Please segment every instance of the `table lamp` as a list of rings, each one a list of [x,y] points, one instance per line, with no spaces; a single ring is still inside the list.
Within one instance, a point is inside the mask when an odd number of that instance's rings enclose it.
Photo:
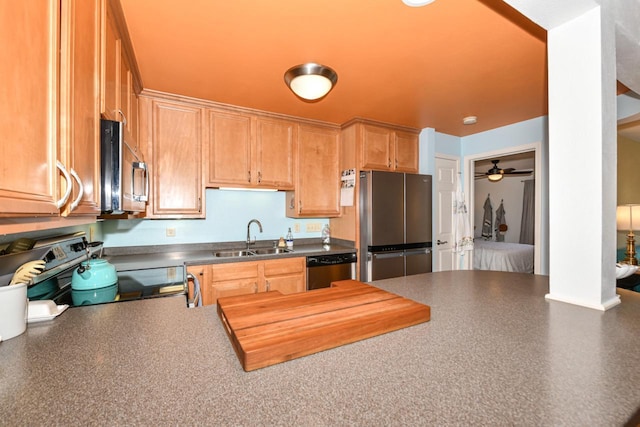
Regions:
[[[634,230],[640,230],[640,205],[629,204],[627,205],[622,205],[617,207],[616,220],[617,218],[617,229],[621,231],[628,231],[627,238],[627,247],[625,255],[625,259],[620,262],[633,265],[638,265],[638,261],[636,258]]]

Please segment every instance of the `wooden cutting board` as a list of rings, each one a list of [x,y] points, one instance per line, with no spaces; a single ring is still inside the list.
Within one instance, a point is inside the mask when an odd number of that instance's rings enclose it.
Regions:
[[[300,293],[284,295],[276,291],[248,295],[219,298],[217,304],[218,314],[244,370],[250,371],[410,326],[430,321],[430,307],[354,280],[333,282],[332,287]]]

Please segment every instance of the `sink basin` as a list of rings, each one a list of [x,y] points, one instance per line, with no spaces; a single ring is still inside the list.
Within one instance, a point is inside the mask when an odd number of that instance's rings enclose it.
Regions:
[[[288,253],[292,251],[285,248],[262,248],[260,249],[256,249],[252,251],[257,255],[264,255],[279,254]]]
[[[227,251],[223,251],[213,253],[217,257],[236,257],[251,256],[255,254],[251,251],[245,250],[231,250]]]

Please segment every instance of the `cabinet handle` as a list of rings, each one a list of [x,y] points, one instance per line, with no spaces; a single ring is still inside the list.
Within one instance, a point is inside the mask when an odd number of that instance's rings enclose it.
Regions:
[[[299,200],[299,204],[298,202],[299,206],[298,213],[301,213],[302,209],[302,200]]]
[[[70,210],[73,211],[77,208],[84,193],[84,190],[83,185],[78,175],[75,170],[71,167],[70,172],[71,176],[77,181],[79,188],[79,193],[77,197],[71,204]]]
[[[391,161],[389,157],[388,162],[388,166],[390,169],[391,165]]]
[[[198,199],[198,212],[202,213],[202,200],[200,196]]]
[[[127,120],[126,117],[123,112],[123,111],[119,109],[115,111],[117,111],[117,113],[118,113],[122,116],[123,120],[123,124],[126,128],[127,124]]]
[[[270,291],[270,285],[269,281],[266,281],[266,291]]]
[[[258,183],[261,183],[261,171],[258,171]]]
[[[398,161],[396,158],[395,163],[395,167],[397,170],[398,166]]]
[[[254,293],[258,293],[258,287],[257,282],[254,282]]]
[[[65,193],[61,199],[57,201],[55,205],[59,210],[67,202],[71,192],[72,184],[71,178],[69,173],[60,161],[57,161],[56,166],[61,171],[64,176],[67,186]]]

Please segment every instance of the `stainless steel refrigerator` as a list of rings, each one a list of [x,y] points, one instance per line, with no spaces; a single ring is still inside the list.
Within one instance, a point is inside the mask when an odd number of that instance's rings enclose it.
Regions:
[[[431,249],[432,245],[432,175],[411,174],[377,171],[361,171],[359,178],[360,228],[360,278],[363,282],[428,272],[432,271]]]

